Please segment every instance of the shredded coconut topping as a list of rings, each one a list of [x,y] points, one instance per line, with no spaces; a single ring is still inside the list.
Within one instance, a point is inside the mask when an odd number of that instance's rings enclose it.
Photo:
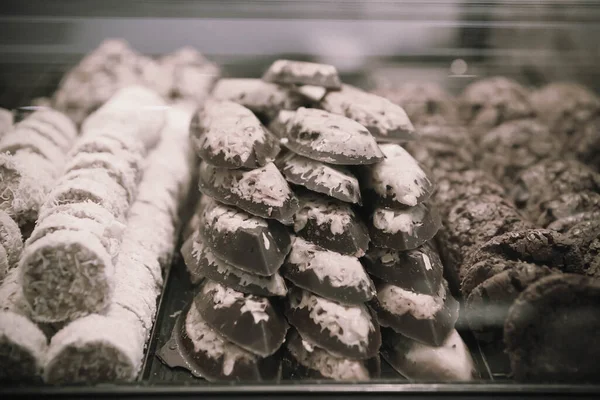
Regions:
[[[319,226],[325,224],[329,226],[332,234],[337,235],[343,234],[351,222],[355,215],[350,206],[330,199],[309,194],[304,194],[301,199],[303,205],[294,217],[294,231],[299,232],[304,228],[309,220],[314,220]]]
[[[204,210],[203,217],[204,223],[219,232],[225,231],[234,232],[240,229],[248,229],[267,228],[268,226],[267,222],[262,218],[253,216],[237,209],[221,204],[217,203],[213,201],[210,205],[206,206]]]
[[[403,315],[409,312],[415,319],[433,319],[436,313],[443,308],[446,295],[446,290],[443,284],[440,287],[437,296],[426,295],[417,293],[389,284],[383,284],[378,290],[377,296],[378,300],[384,309],[395,315]]]
[[[414,158],[405,150],[401,146],[393,144],[383,144],[380,147],[386,158],[381,162],[369,167],[369,171],[364,187],[372,189],[379,195],[383,197],[389,197],[398,202],[410,206],[414,206],[418,203],[418,199],[424,195],[431,186],[431,182]]]
[[[268,299],[239,292],[213,281],[209,281],[204,284],[203,293],[212,295],[212,302],[216,309],[223,308],[228,308],[237,303],[242,304],[241,310],[241,314],[247,313],[251,313],[255,323],[269,320],[269,316],[266,310],[269,305]]]
[[[357,258],[341,254],[323,249],[298,237],[294,241],[291,251],[288,258],[288,262],[294,264],[301,273],[308,270],[313,272],[321,282],[326,278],[328,278],[332,286],[337,288],[342,287],[356,287],[361,290],[368,291],[370,286],[370,280],[362,265]]]
[[[357,346],[361,349],[365,349],[368,345],[369,341],[369,333],[375,330],[375,327],[366,306],[345,306],[317,296],[303,290],[300,300],[292,298],[292,308],[307,308],[311,319],[321,327],[321,331],[327,330],[331,336],[348,346]]]
[[[423,221],[427,213],[427,209],[422,204],[408,209],[395,209],[397,210],[377,208],[373,216],[373,226],[378,229],[386,233],[396,234],[400,231],[409,235],[412,235],[415,228],[423,225]]]

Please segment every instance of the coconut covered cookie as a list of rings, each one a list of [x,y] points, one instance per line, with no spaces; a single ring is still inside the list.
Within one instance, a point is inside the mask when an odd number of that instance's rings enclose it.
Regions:
[[[3,248],[5,253],[6,265],[6,269],[0,269],[0,282],[9,269],[16,266],[21,256],[23,248],[23,243],[20,230],[18,226],[5,211],[0,210],[0,244]]]
[[[287,84],[319,86],[329,89],[341,89],[341,81],[335,67],[330,65],[307,62],[287,60],[277,60],[272,64],[264,74],[262,79],[267,82],[272,82],[285,85]]]

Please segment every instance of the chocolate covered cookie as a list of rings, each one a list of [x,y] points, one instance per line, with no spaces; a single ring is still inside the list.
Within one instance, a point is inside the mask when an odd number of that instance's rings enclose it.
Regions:
[[[329,112],[345,116],[354,120],[367,128],[372,135],[379,141],[384,142],[404,142],[416,139],[418,135],[406,113],[401,107],[380,96],[370,94],[349,85],[343,85],[341,90],[329,92],[320,103],[321,107]]]
[[[483,135],[480,142],[480,166],[491,174],[506,187],[510,187],[520,172],[540,161],[556,157],[560,154],[562,145],[558,139],[553,135],[547,127],[533,119],[524,119],[505,122]]]
[[[287,288],[284,280],[278,273],[268,276],[253,275],[232,266],[226,262],[216,257],[211,250],[205,243],[201,234],[197,232],[185,242],[181,250],[186,265],[191,278],[192,283],[199,283],[202,279],[206,278],[226,286],[243,293],[269,297],[276,296],[284,297],[287,293]]]
[[[291,247],[291,242],[289,234],[284,226],[274,221],[270,221],[255,217],[237,209],[211,201],[205,208],[203,212],[199,229],[207,245],[214,255],[235,267],[249,273],[264,276],[273,275],[281,266]]]
[[[449,292],[446,281],[438,287],[437,293],[430,295],[417,293],[386,283],[377,283],[377,297],[370,303],[377,314],[377,318],[381,326],[389,327],[398,333],[415,340],[433,346],[439,346],[443,343],[454,328],[458,315],[459,305]]]
[[[389,207],[412,207],[427,200],[431,195],[434,189],[434,185],[415,159],[405,150],[401,146],[394,144],[385,144],[380,147],[386,159],[372,166],[365,167],[360,170],[360,181],[366,197],[371,201],[376,201],[378,205]]]
[[[407,251],[402,251],[373,247],[370,248],[362,260],[368,273],[383,281],[410,291],[423,294],[432,295],[436,294],[438,291],[443,279],[443,266],[437,253],[429,242],[415,249]]]
[[[341,89],[341,82],[336,68],[332,65],[280,59],[274,62],[263,75],[262,79],[267,82],[271,82],[284,85],[290,84],[319,86],[331,89]]]
[[[384,247],[402,251],[414,249],[420,246],[434,237],[441,226],[441,218],[436,208],[432,205],[426,203],[422,203],[416,206],[402,209],[394,209],[376,208],[372,213],[369,226],[371,240],[374,246],[379,247]]]
[[[382,341],[381,356],[399,373],[412,381],[458,382],[474,380],[478,375],[472,357],[466,345],[456,330],[452,331],[440,346],[432,346],[413,340],[395,332],[391,329],[385,327],[382,331]]]
[[[254,215],[264,218],[275,219],[285,224],[292,224],[293,216],[299,207],[297,198],[285,179],[273,163],[269,163],[263,167],[252,170],[237,170],[213,167],[207,163],[202,163],[200,167],[199,180],[199,188],[202,193],[226,204],[235,206]]]
[[[304,289],[330,300],[349,305],[360,305],[370,300],[375,293],[375,288],[373,283],[357,258],[341,254],[321,248],[297,236],[293,241],[292,249],[282,268],[282,275],[296,286]]]
[[[302,290],[295,289],[290,291],[289,304],[286,315],[290,324],[294,326],[302,337],[311,342],[335,356],[351,359],[368,359],[377,356],[381,342],[381,337],[378,322],[365,305],[345,306]]]
[[[536,282],[521,293],[509,311],[504,328],[504,340],[509,357],[514,378],[519,381],[552,382],[598,382],[597,361],[600,356],[597,333],[600,329],[600,282],[584,276],[568,274],[549,275]]]
[[[507,121],[532,117],[535,113],[530,103],[528,91],[515,81],[502,77],[492,77],[480,80],[467,86],[459,98],[459,114],[462,121],[470,127],[475,135],[479,137],[490,129]]]
[[[280,110],[294,110],[305,103],[302,97],[289,89],[260,79],[238,78],[226,78],[218,81],[212,92],[212,97],[218,100],[222,100],[231,101],[240,104],[254,112],[262,121],[269,121],[276,117]]]
[[[251,111],[243,106],[229,101],[208,101],[200,108],[191,121],[190,130],[191,142],[199,156],[206,162],[218,167],[227,168],[255,168],[263,166],[274,160],[280,149],[278,139],[268,131]]]
[[[295,154],[290,152],[276,161],[276,164],[288,181],[294,184],[303,186],[312,191],[324,194],[342,201],[357,204],[362,204],[360,189],[358,180],[348,168],[343,166],[330,165]]]
[[[370,240],[367,227],[361,219],[354,212],[350,205],[327,197],[305,192],[299,194],[300,208],[295,214],[293,229],[298,236],[323,248],[339,253],[358,257],[362,257],[367,249]]]
[[[372,164],[381,161],[384,157],[374,138],[365,127],[349,118],[317,109],[300,107],[286,125],[287,135],[286,147],[294,152],[311,159],[332,164],[345,165],[355,165]]]
[[[225,338],[251,353],[265,358],[275,353],[284,341],[289,325],[273,306],[268,298],[242,293],[207,279],[202,285],[198,294],[194,299],[196,307],[208,325]]]
[[[380,373],[380,361],[378,355],[372,358],[365,360],[353,360],[334,356],[317,346],[302,338],[295,329],[291,329],[288,335],[285,345],[288,355],[291,360],[289,369],[288,378],[295,379],[331,379],[337,381],[367,381],[379,377]]]

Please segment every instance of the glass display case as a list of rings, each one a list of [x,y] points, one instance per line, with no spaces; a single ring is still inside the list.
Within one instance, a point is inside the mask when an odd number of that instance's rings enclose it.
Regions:
[[[4,0],[0,5],[0,314],[0,392],[4,396],[114,397],[275,396],[548,397],[599,396],[600,318],[600,53],[600,2],[591,0],[543,1],[401,1],[357,0],[317,1]]]

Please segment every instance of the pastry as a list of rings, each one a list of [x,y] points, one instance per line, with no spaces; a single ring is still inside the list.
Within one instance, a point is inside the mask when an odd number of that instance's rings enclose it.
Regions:
[[[225,338],[246,350],[261,357],[266,357],[275,353],[283,343],[288,329],[288,325],[283,316],[278,314],[268,298],[241,293],[210,280],[206,280],[201,286],[199,294],[195,297],[194,302],[200,313],[208,325]]]
[[[381,149],[385,157],[383,161],[374,165],[361,169],[359,178],[366,197],[380,205],[388,207],[412,207],[427,200],[431,195],[434,188],[433,184],[416,161],[408,152],[398,145],[394,144],[382,144]]]
[[[317,109],[300,107],[286,125],[287,139],[285,146],[294,152],[311,159],[327,163],[341,165],[356,165],[371,164],[382,161],[384,157],[375,140],[364,126],[348,118]]]
[[[361,219],[357,216],[349,205],[327,197],[305,192],[299,196],[301,207],[294,215],[294,223],[293,228],[296,235],[323,248],[339,253],[359,257],[363,256],[369,245],[369,238],[368,229]]]
[[[434,206],[424,203],[422,203],[416,206],[403,209],[394,209],[376,208],[371,215],[369,227],[371,240],[374,246],[379,247],[384,247],[402,251],[414,249],[420,246],[435,236],[441,226],[441,220],[438,212]]]
[[[192,142],[197,153],[205,162],[217,167],[228,168],[256,168],[264,166],[274,160],[280,149],[277,138],[267,130],[250,110],[239,104],[228,101],[209,101],[195,114],[190,127],[190,133]]]
[[[290,237],[284,226],[274,221],[268,221],[261,218],[252,216],[242,211],[213,202],[204,209],[200,229],[207,246],[211,249],[215,256],[242,270],[256,275],[269,276],[275,273],[283,263],[291,247]]]
[[[377,355],[381,342],[379,325],[374,317],[365,305],[345,306],[302,290],[295,289],[290,291],[289,306],[286,312],[286,316],[291,325],[295,327],[304,339],[327,351],[331,355],[344,358],[365,360]]]
[[[328,92],[320,104],[323,109],[332,113],[342,115],[354,120],[365,127],[378,141],[387,142],[406,142],[414,139],[418,136],[411,122],[403,109],[399,106],[382,97],[368,93],[349,85],[343,85],[341,90]]]
[[[7,272],[9,268],[16,266],[21,256],[23,249],[23,241],[21,236],[21,232],[18,226],[5,211],[0,210],[0,245],[4,248],[6,260],[8,266],[5,272]],[[4,276],[0,270],[0,282]]]
[[[281,59],[274,62],[263,75],[262,79],[267,82],[271,82],[284,85],[292,84],[297,85],[304,85],[321,86],[330,89],[341,89],[341,80],[335,67],[331,65],[299,61],[285,60]]]
[[[355,257],[344,255],[331,251],[323,249],[297,236],[293,241],[291,251],[282,268],[282,275],[296,286],[314,293],[324,298],[338,302],[345,305],[360,305],[370,300],[375,293],[375,287],[359,260]]]
[[[288,181],[294,184],[303,186],[312,191],[324,194],[342,201],[357,204],[362,204],[359,184],[357,179],[350,170],[343,166],[330,165],[301,156],[290,152],[276,161],[277,166]]]
[[[201,163],[200,171],[199,187],[202,193],[226,204],[232,205],[259,217],[275,219],[285,224],[291,224],[293,215],[298,209],[298,200],[294,193],[275,165],[271,162],[263,167],[252,170],[236,170],[213,167],[207,163]]]
[[[386,283],[377,283],[377,297],[370,303],[377,314],[377,318],[381,326],[390,327],[395,331],[407,337],[432,346],[441,346],[453,329],[458,317],[459,305],[449,292],[446,281],[440,284],[436,293],[432,295],[420,294]]]
[[[511,364],[512,374],[517,381],[538,382],[597,382],[597,361],[600,354],[596,332],[600,329],[600,316],[597,305],[600,300],[600,285],[598,281],[584,276],[568,274],[557,274],[548,276],[536,282],[521,293],[510,309],[504,327],[504,340]]]

